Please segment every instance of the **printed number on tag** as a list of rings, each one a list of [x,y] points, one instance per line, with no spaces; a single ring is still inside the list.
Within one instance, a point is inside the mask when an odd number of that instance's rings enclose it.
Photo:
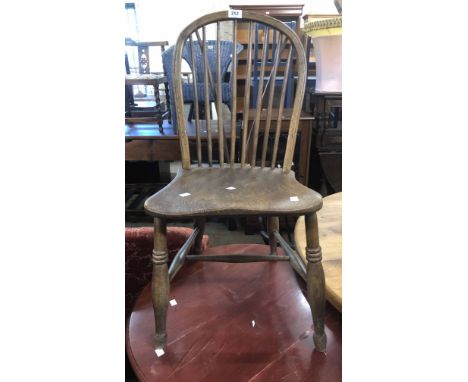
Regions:
[[[236,10],[230,9],[228,13],[228,17],[231,18],[242,18],[242,10]]]

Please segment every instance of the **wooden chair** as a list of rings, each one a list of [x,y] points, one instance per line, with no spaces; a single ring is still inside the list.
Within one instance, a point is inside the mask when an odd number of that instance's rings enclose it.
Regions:
[[[146,42],[137,42],[126,37],[125,43],[127,48],[137,48],[138,73],[130,73],[130,66],[127,51],[125,56],[126,74],[125,80],[126,90],[126,106],[125,123],[138,123],[157,122],[161,131],[162,130],[164,116],[170,115],[170,110],[164,110],[169,107],[167,102],[169,94],[168,90],[167,79],[163,74],[152,73],[150,69],[150,56],[149,51],[152,46],[160,47],[162,54],[169,42],[165,41]],[[148,85],[153,87],[154,91],[155,103],[155,107],[139,107],[135,102],[132,87],[135,85]],[[161,103],[160,98],[160,91],[159,86],[164,83],[166,96],[166,104]]]
[[[164,348],[166,344],[166,321],[169,292],[169,283],[185,261],[251,262],[264,261],[289,261],[292,266],[307,282],[307,297],[311,308],[314,327],[314,342],[317,350],[326,351],[326,336],[324,330],[325,296],[324,275],[321,260],[316,212],[322,207],[322,198],[319,194],[299,183],[291,170],[293,154],[306,81],[306,62],[304,50],[299,38],[292,30],[276,19],[257,13],[244,11],[241,18],[230,18],[228,10],[209,14],[194,21],[182,31],[177,41],[174,54],[174,92],[182,159],[182,168],[171,183],[145,201],[145,211],[154,218],[154,236],[152,294],[155,317],[155,348]],[[204,52],[204,83],[209,85],[215,95],[218,118],[216,123],[209,118],[210,109],[205,105],[207,118],[203,122],[199,118],[197,87],[194,83],[196,142],[192,147],[197,162],[192,166],[189,142],[187,134],[181,75],[182,50],[187,41],[192,47],[194,39],[203,47],[206,37],[206,28],[210,23],[215,25],[219,42],[222,22],[231,29],[235,47],[238,23],[248,23],[249,45],[247,55],[248,74],[252,70],[252,50],[254,33],[257,22],[267,27],[263,38],[273,31],[279,32],[281,37],[269,75],[272,80],[267,82],[274,85],[276,72],[281,57],[285,57],[286,67],[294,68],[297,73],[295,92],[286,150],[282,161],[278,156],[278,142],[280,133],[287,82],[286,77],[282,84],[279,108],[275,112],[272,107],[276,86],[263,87],[269,49],[263,49],[258,94],[252,94],[257,100],[257,107],[252,129],[243,128],[241,137],[236,137],[236,113],[231,113],[230,120],[224,123],[221,94],[222,79],[209,71],[206,52]],[[201,252],[201,242],[206,218],[213,216],[267,216],[269,241],[271,252],[269,256],[234,254],[204,256]],[[307,267],[302,264],[299,256],[287,243],[278,232],[279,216],[294,216],[305,215]],[[194,231],[174,259],[169,270],[167,266],[166,229],[166,220],[191,218],[195,220]],[[265,98],[268,115],[277,113],[274,146],[270,157],[266,158],[267,146],[265,139],[260,145],[259,132],[261,107]],[[243,124],[247,127],[248,112],[250,105],[250,84],[247,84],[243,105]],[[207,164],[202,163],[201,130],[206,128],[207,154]],[[215,166],[212,139],[217,136],[219,157]],[[233,48],[232,76],[236,77],[237,53]],[[237,89],[234,85],[231,110],[236,110]],[[264,128],[267,137],[270,130],[271,118],[267,118]],[[287,255],[277,255],[277,241]],[[258,161],[256,153],[260,147],[262,153]],[[236,151],[237,138],[242,149]],[[217,67],[221,66],[218,51]],[[226,158],[224,150],[228,141]],[[245,81],[251,81],[249,74]],[[193,254],[189,254],[193,244]],[[238,83],[234,77],[233,84]]]

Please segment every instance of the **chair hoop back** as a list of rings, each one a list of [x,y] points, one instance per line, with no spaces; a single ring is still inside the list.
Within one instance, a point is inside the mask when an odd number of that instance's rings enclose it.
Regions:
[[[206,134],[207,158],[208,166],[214,166],[213,142],[217,137],[219,162],[220,167],[237,165],[254,167],[256,166],[276,168],[280,162],[278,149],[287,87],[294,90],[286,147],[282,164],[283,171],[288,173],[291,169],[298,127],[307,77],[307,68],[305,52],[302,43],[295,32],[279,20],[259,13],[243,11],[242,18],[231,18],[228,10],[206,15],[192,22],[181,32],[175,46],[173,72],[174,89],[173,90],[183,168],[188,170],[191,166],[190,147],[185,114],[182,77],[181,72],[184,47],[190,46],[192,60],[195,41],[202,48],[203,60],[203,73],[193,73],[191,82],[193,90],[196,142],[196,159],[198,166],[202,166],[202,134]],[[221,50],[223,45],[221,38],[221,22],[230,22],[232,26],[232,40],[231,89],[231,117],[226,130],[223,114],[223,95],[226,86],[221,77]],[[245,80],[241,133],[237,136],[237,113],[238,39],[241,24],[248,27],[248,43],[246,55],[247,70]],[[252,59],[256,65],[260,62],[259,79],[251,94]],[[216,25],[216,44],[207,46],[207,27],[211,24]],[[270,136],[272,113],[276,113],[276,129],[272,146]],[[208,49],[215,49],[216,56],[216,66],[208,61]],[[214,100],[217,116],[217,122],[211,120],[211,100]],[[254,33],[262,38],[253,55],[253,45]],[[200,117],[199,104],[204,106],[204,121]],[[262,126],[263,142],[259,142],[260,125]],[[239,138],[241,150],[236,151],[236,143]],[[194,72],[195,62],[190,65]],[[249,130],[249,120],[253,124]],[[272,108],[276,101],[278,107]],[[264,102],[268,106],[262,109]],[[254,110],[250,109],[254,103]],[[203,126],[207,132],[202,131]]]

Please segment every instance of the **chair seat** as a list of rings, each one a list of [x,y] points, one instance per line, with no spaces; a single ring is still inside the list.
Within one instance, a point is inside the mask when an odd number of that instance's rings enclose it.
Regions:
[[[164,76],[161,75],[149,74],[128,74],[124,77],[128,80],[135,80],[139,79],[144,80],[155,80],[160,78]]]
[[[125,79],[125,84],[128,85],[158,85],[163,83],[167,81],[167,79],[164,75],[146,74],[126,74]]]
[[[281,168],[272,169],[255,167],[238,168],[208,168],[198,167],[187,170],[181,169],[174,180],[164,188],[146,200],[144,207],[148,214],[156,217],[171,218],[209,216],[282,215],[298,215],[318,211],[322,205],[322,199],[321,195],[299,183],[295,178],[294,172],[283,173]]]

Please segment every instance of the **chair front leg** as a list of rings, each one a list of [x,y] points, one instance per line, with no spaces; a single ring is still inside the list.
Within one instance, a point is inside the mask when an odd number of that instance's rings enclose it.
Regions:
[[[202,253],[203,237],[206,222],[206,218],[199,218],[195,220],[195,227],[199,228],[199,231],[195,240],[193,251],[194,254],[198,255]]]
[[[307,246],[306,245],[307,267],[307,289],[308,301],[311,308],[314,327],[314,333],[313,337],[315,346],[318,351],[325,352],[327,340],[324,329],[326,296],[325,295],[325,280],[323,268],[321,261],[322,257],[321,249],[319,244],[318,223],[316,213],[305,215],[306,238]]]
[[[153,265],[152,280],[152,298],[155,320],[155,324],[154,349],[160,348],[164,349],[166,346],[166,323],[169,295],[169,279],[167,262],[168,258],[166,232],[166,221],[155,217],[154,222],[154,248],[152,258]]]
[[[273,232],[276,231],[280,232],[279,231],[279,217],[275,216],[275,217],[271,216],[267,218],[267,228],[269,239],[270,251],[270,255],[277,255],[277,241],[275,236]]]

